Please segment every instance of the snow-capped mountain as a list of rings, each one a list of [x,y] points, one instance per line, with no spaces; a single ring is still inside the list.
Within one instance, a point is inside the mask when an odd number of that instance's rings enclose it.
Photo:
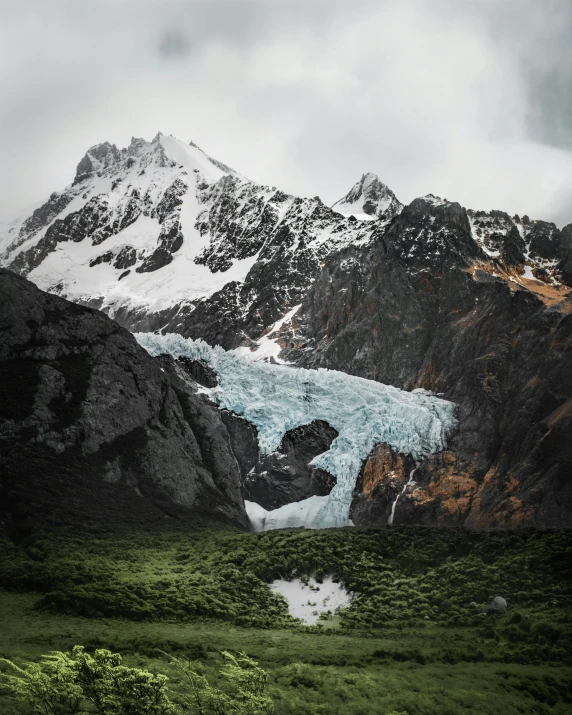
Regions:
[[[39,286],[80,302],[99,301],[111,312],[120,305],[142,306],[149,310],[171,307],[176,301],[199,298],[211,294],[230,280],[243,280],[253,262],[230,261],[228,266],[231,270],[224,278],[217,276],[197,260],[209,245],[209,240],[195,225],[201,209],[197,193],[227,176],[243,181],[233,170],[207,156],[198,148],[159,134],[150,142],[134,138],[128,148],[120,150],[107,143],[92,147],[79,163],[74,182],[61,193],[55,194],[28,219],[12,228],[3,241],[4,260],[13,269],[30,276]]]
[[[496,211],[489,213],[459,209],[457,225],[442,226],[438,214],[453,204],[431,195],[412,202],[405,212],[393,192],[372,173],[367,173],[330,209],[317,197],[306,199],[291,196],[276,188],[256,184],[195,146],[158,133],[151,142],[133,138],[128,148],[120,149],[106,142],[91,148],[79,162],[74,182],[26,217],[0,229],[0,260],[3,265],[30,278],[41,288],[104,311],[131,330],[169,330],[230,348],[242,348],[268,358],[259,345],[278,322],[280,334],[292,335],[293,309],[301,303],[328,258],[349,247],[365,246],[382,239],[405,247],[407,260],[433,255],[436,265],[455,247],[457,258],[487,264],[489,271],[523,284],[532,279],[540,288],[572,280],[572,259],[563,246],[563,234],[552,224],[515,217]]]
[[[393,192],[373,173],[366,173],[361,178],[344,197],[333,204],[332,208],[337,212],[346,216],[352,215],[361,220],[373,220],[377,218],[390,219],[402,211],[403,206],[398,200]]]
[[[23,219],[4,227],[0,244],[3,264],[45,289],[105,312],[132,331],[174,333],[232,351],[240,358],[335,370],[404,390],[427,389],[456,405],[457,422],[445,449],[419,457],[388,439],[374,446],[359,470],[348,517],[359,524],[415,523],[491,527],[572,525],[569,446],[571,442],[572,224],[559,230],[554,224],[494,211],[475,211],[430,194],[403,206],[373,174],[367,174],[331,209],[318,198],[297,198],[272,187],[258,185],[192,145],[159,134],[150,142],[135,138],[125,150],[106,143],[91,148],[79,164],[74,182]],[[310,498],[318,510],[324,496],[337,493],[332,474],[311,465],[343,431],[332,415],[308,413],[308,425],[291,424],[277,450],[259,460],[256,434],[230,413],[223,417],[241,468],[243,494],[256,496],[260,509],[256,519],[274,521],[273,510]],[[269,410],[267,395],[252,390],[254,409]]]
[[[362,222],[351,221],[327,208],[318,197],[300,200],[273,187],[257,185],[194,146],[158,133],[151,143],[135,138],[125,150],[105,142],[90,149],[79,163],[73,183],[34,211],[31,216],[9,227],[0,238],[2,264],[28,277],[40,287],[81,303],[97,306],[131,327],[140,319],[160,328],[176,315],[186,318],[201,303],[226,287],[227,298],[221,300],[234,310],[233,321],[245,316],[267,285],[283,286],[281,298],[257,327],[259,332],[280,317],[282,308],[298,301],[301,289],[307,288],[326,256],[344,246],[369,241],[374,227]],[[250,275],[250,289],[245,293],[236,293]],[[184,320],[180,321],[179,330],[185,330]]]

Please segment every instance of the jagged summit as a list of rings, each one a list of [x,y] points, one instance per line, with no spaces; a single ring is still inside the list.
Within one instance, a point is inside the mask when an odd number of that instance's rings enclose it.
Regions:
[[[170,315],[183,322],[206,299],[230,306],[247,320],[256,320],[255,336],[282,317],[283,302],[295,306],[328,255],[350,245],[359,245],[370,240],[374,225],[352,221],[326,207],[318,198],[300,199],[272,187],[258,185],[204,152],[193,142],[188,143],[158,132],[151,142],[134,136],[128,146],[121,149],[107,141],[90,147],[78,165],[73,184],[54,194],[28,217],[7,225],[0,235],[0,263],[28,277],[41,287],[76,301],[101,308],[131,327],[134,314],[140,315],[146,326],[164,327]],[[262,313],[251,296],[269,294]],[[208,324],[214,330],[217,324],[209,315]]]
[[[131,170],[138,161],[140,171],[151,164],[161,167],[179,167],[191,171],[200,171],[206,179],[215,180],[222,177],[220,172],[238,176],[238,172],[208,155],[193,142],[187,144],[171,136],[158,132],[150,142],[141,138],[132,137],[129,146],[121,149],[106,141],[89,148],[77,167],[74,183],[82,182],[94,175],[102,176],[108,173],[112,174],[122,170]]]
[[[80,303],[100,308],[131,329],[173,331],[232,348],[252,348],[276,324],[300,305],[331,256],[366,248],[381,240],[412,272],[426,265],[438,270],[453,265],[466,269],[478,264],[499,275],[535,289],[549,290],[563,282],[572,283],[572,226],[558,231],[554,225],[522,218],[517,221],[502,212],[474,212],[431,194],[414,200],[406,208],[374,173],[365,173],[346,195],[330,209],[318,198],[298,198],[273,187],[256,184],[196,146],[158,132],[151,141],[134,136],[124,149],[106,141],[91,147],[80,161],[74,181],[28,215],[0,226],[0,264],[28,277],[40,287]],[[277,339],[281,349],[296,322],[297,318],[286,320]]]
[[[332,209],[346,216],[352,215],[363,220],[373,220],[377,218],[391,218],[400,212],[403,207],[394,194],[374,173],[364,173],[361,178],[344,197],[333,204]]]

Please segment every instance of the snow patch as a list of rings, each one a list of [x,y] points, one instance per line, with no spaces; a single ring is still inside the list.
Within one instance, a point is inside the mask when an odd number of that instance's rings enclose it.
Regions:
[[[284,324],[290,322],[295,314],[301,306],[301,304],[288,311],[282,318],[275,322],[268,332],[261,338],[257,341],[257,347],[253,349],[246,346],[237,348],[231,351],[237,355],[253,361],[273,362],[281,364],[287,363],[278,356],[282,349],[277,340],[280,330]]]
[[[294,579],[290,581],[282,580],[275,580],[270,585],[271,589],[285,597],[288,602],[290,614],[310,625],[317,623],[321,614],[329,611],[334,612],[338,608],[348,606],[352,599],[352,595],[339,583],[333,581],[333,577],[327,575],[320,584],[314,578],[310,578],[306,584],[300,579]]]

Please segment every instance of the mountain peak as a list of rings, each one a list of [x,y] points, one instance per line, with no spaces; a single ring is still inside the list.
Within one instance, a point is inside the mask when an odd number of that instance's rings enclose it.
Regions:
[[[91,146],[78,164],[76,171],[75,182],[80,181],[87,176],[105,167],[105,168],[118,161],[121,155],[115,144],[111,144],[107,141]]]
[[[403,207],[389,187],[380,180],[377,175],[371,172],[363,173],[361,178],[344,197],[332,205],[333,210],[346,216],[353,215],[357,218],[364,220],[374,220],[378,218],[391,218],[400,212]]]
[[[151,165],[159,167],[175,167],[184,168],[189,173],[199,171],[203,177],[211,181],[217,180],[225,174],[231,174],[240,178],[244,178],[230,167],[209,156],[193,142],[187,144],[173,136],[158,131],[151,141],[138,137],[132,137],[128,147],[120,149],[115,145],[106,141],[89,148],[77,166],[74,184],[82,182],[96,174],[100,176],[110,169],[113,174],[121,167],[127,170],[139,161],[139,170]]]

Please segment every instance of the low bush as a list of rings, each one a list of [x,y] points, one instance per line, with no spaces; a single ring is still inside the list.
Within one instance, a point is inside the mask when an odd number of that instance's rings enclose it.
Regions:
[[[170,658],[184,677],[184,686],[178,689],[178,703],[172,701],[167,686],[167,676],[153,674],[145,669],[123,666],[121,655],[100,648],[91,655],[81,646],[75,646],[70,653],[56,651],[42,657],[39,663],[28,663],[21,667],[3,658],[14,673],[1,675],[10,693],[30,706],[34,715],[83,715],[89,713],[100,715],[212,715],[271,715],[274,711],[272,700],[265,692],[269,675],[244,653],[235,656],[228,652],[223,652],[224,664],[220,672],[227,686],[224,690],[212,685],[206,677],[196,671],[187,659]]]

